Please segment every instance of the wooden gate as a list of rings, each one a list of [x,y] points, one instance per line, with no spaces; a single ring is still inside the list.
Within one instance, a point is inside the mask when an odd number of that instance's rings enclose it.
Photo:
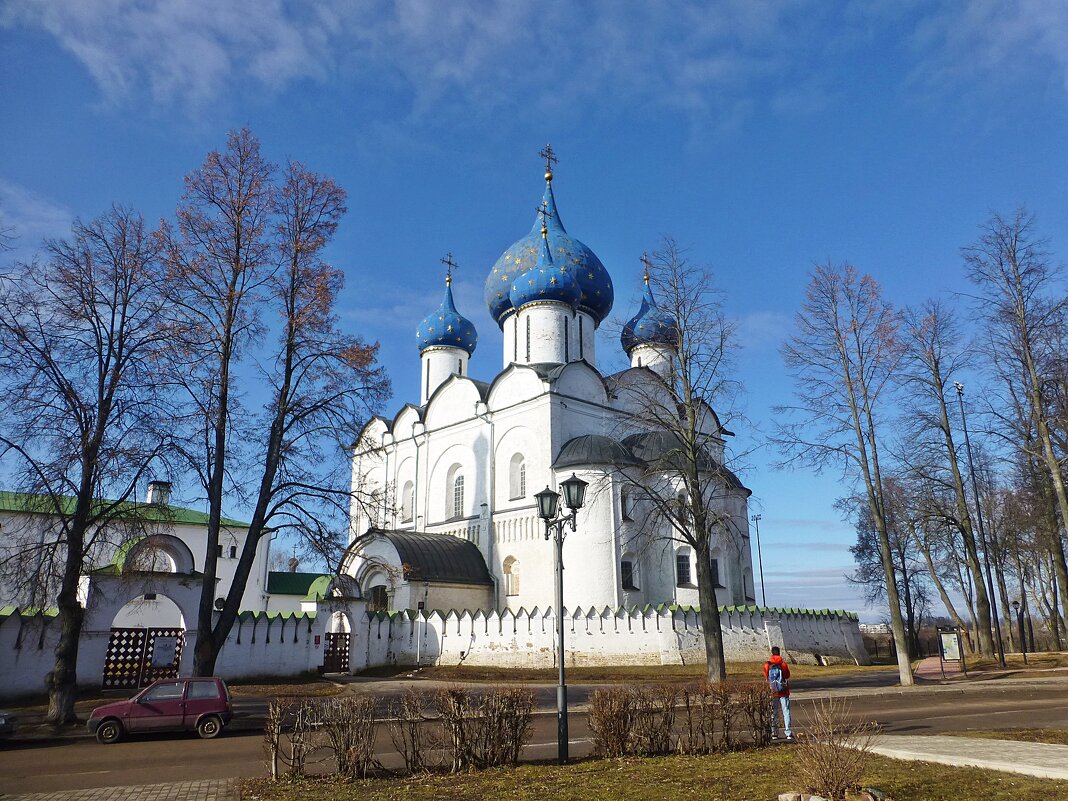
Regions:
[[[350,633],[346,632],[326,633],[325,640],[323,670],[327,673],[349,673]]]
[[[112,628],[106,655],[102,683],[103,689],[134,689],[146,686],[158,679],[178,677],[181,657],[184,646],[185,630],[180,628]]]

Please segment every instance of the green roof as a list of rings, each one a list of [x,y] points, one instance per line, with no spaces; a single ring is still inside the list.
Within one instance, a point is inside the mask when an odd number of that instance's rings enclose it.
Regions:
[[[73,513],[75,501],[74,496],[59,496],[59,509],[57,510],[49,496],[4,491],[0,491],[0,512],[52,515],[69,515]],[[187,508],[129,501],[120,504],[119,517],[124,510],[150,521],[165,523],[200,525],[207,525],[209,517],[207,513]],[[224,517],[220,520],[222,525],[231,528],[249,528],[248,523]],[[111,502],[104,499],[95,502],[102,505]]]
[[[331,578],[329,575],[318,573],[308,573],[284,571],[270,571],[268,574],[267,589],[268,594],[285,595],[309,596],[314,584],[321,595],[325,590]]]

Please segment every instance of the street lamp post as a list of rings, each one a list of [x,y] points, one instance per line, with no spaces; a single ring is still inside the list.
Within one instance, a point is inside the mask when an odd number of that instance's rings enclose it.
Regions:
[[[1025,637],[1024,620],[1023,611],[1019,600],[1013,600],[1012,605],[1016,616],[1019,635],[1020,646],[1024,664],[1028,664],[1027,653],[1027,642]]]
[[[965,441],[973,490],[976,506],[976,515],[980,538],[983,547],[985,570],[986,574],[989,602],[997,640],[999,663],[1002,668],[1006,666],[1004,654],[1004,649],[990,565],[989,550],[982,517],[981,504],[963,402],[964,386],[961,382],[953,382],[957,393],[962,419],[962,425]]]
[[[754,523],[758,554],[758,561],[761,585],[762,597],[762,607],[767,608],[766,594],[762,564],[762,557],[760,541],[759,523],[761,519],[761,514],[755,514],[751,516],[752,523]]]
[[[588,483],[573,475],[561,483],[565,504],[570,511],[568,515],[557,517],[560,495],[548,487],[534,496],[537,503],[539,517],[545,521],[545,538],[555,540],[556,614],[558,666],[559,678],[557,692],[558,734],[558,762],[563,765],[568,759],[568,708],[565,666],[563,603],[563,572],[562,549],[566,535],[565,528],[568,524],[573,532],[577,528],[577,510],[583,506]]]

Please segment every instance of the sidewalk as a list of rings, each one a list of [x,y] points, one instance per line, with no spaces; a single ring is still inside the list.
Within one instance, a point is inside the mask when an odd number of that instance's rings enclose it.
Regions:
[[[136,786],[109,786],[89,789],[38,793],[14,794],[0,794],[0,801],[237,801],[238,795],[235,782],[231,780],[212,780]]]
[[[873,739],[872,752],[898,759],[915,760],[962,767],[976,767],[1054,779],[1068,779],[1068,746],[1026,742],[937,735],[876,735]]]

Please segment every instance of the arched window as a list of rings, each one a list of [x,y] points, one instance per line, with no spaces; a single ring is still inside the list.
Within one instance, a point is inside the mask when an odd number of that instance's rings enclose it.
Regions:
[[[452,512],[454,517],[459,517],[463,516],[464,510],[464,476],[460,474],[455,477],[452,490],[453,494],[452,503]]]
[[[414,510],[414,483],[408,480],[404,485],[401,495],[401,522],[407,523],[412,521]]]
[[[526,497],[526,469],[524,456],[519,453],[515,453],[510,460],[509,473],[509,500],[515,500]]]
[[[369,593],[368,611],[388,611],[388,591],[386,586],[382,585],[378,585],[370,588]]]
[[[622,489],[620,495],[621,517],[623,520],[628,521],[633,519],[633,502],[630,490],[628,489]]]
[[[506,596],[519,596],[520,578],[519,562],[513,557],[507,557],[503,564],[503,568],[505,591]]]

